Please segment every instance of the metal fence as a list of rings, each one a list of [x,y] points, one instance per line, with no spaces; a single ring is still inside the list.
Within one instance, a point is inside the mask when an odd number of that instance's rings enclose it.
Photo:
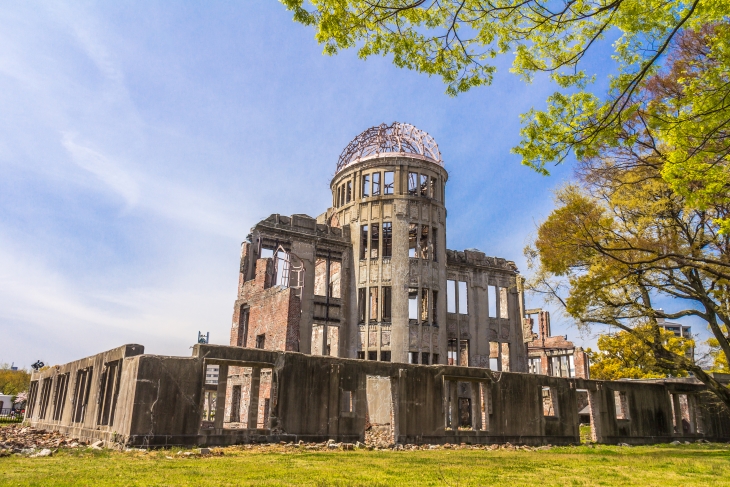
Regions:
[[[19,423],[23,421],[24,411],[9,408],[5,409],[0,409],[0,423]]]

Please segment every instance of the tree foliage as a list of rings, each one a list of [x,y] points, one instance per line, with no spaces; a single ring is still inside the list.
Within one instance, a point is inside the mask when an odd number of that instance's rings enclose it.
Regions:
[[[355,47],[362,59],[375,55],[392,55],[395,66],[442,77],[451,96],[491,82],[495,71],[494,58],[506,54],[514,56],[511,70],[529,82],[539,73],[546,73],[559,89],[548,98],[546,110],[532,110],[523,116],[522,141],[515,150],[527,164],[547,175],[546,164],[561,161],[573,151],[579,160],[597,155],[595,147],[615,140],[615,132],[637,109],[646,108],[638,91],[644,81],[661,70],[661,63],[680,32],[700,32],[704,28],[728,21],[727,0],[307,0],[281,0],[299,22],[316,28],[316,38],[328,55]],[[710,184],[719,171],[727,182],[726,171],[710,161],[722,159],[726,165],[728,142],[718,136],[728,118],[728,72],[730,48],[727,29],[710,32],[703,63],[686,65],[686,75],[675,79],[674,87],[682,93],[680,104],[656,108],[651,127],[656,137],[677,145],[672,168],[668,166],[666,176],[680,188],[702,180],[708,193],[719,188]],[[596,93],[593,74],[586,72],[586,55],[607,36],[615,37],[613,59],[602,62],[612,67],[607,94]],[[696,136],[707,139],[708,145],[697,152]],[[692,169],[693,178],[683,178],[682,171]],[[694,152],[682,149],[688,143],[695,146]]]
[[[15,396],[20,393],[28,390],[30,383],[30,373],[26,370],[22,369],[18,370],[13,370],[6,364],[2,364],[0,367],[0,393]]]
[[[654,340],[654,332],[651,325],[636,326],[632,333],[624,331],[600,336],[597,343],[599,351],[595,352],[587,348],[591,364],[590,371],[592,379],[607,380],[616,380],[624,378],[638,379],[662,378],[671,376],[686,377],[688,371],[662,368],[657,362],[651,348],[644,343],[644,339],[650,342]],[[694,347],[694,340],[676,336],[671,332],[661,329],[660,334],[660,339],[665,348],[675,354],[684,355]]]
[[[720,359],[730,357],[730,243],[728,234],[723,231],[730,204],[726,198],[709,199],[698,205],[686,191],[680,190],[665,175],[674,168],[671,156],[675,148],[656,138],[649,122],[653,107],[667,107],[671,101],[683,97],[672,88],[686,73],[685,65],[702,61],[707,50],[701,47],[714,43],[714,32],[726,26],[708,26],[699,32],[684,32],[671,49],[669,70],[650,76],[638,91],[645,108],[633,112],[616,132],[614,143],[596,146],[596,155],[578,163],[576,182],[561,189],[556,196],[557,207],[539,227],[534,246],[526,251],[536,270],[531,286],[534,290],[560,302],[568,313],[582,325],[609,325],[631,333],[652,351],[658,367],[671,371],[688,371],[704,383],[730,407],[730,391],[685,356],[667,348],[662,340],[657,318],[675,319],[687,316],[696,316],[707,322],[716,342],[715,352]],[[671,313],[656,309],[655,300],[668,297],[680,309]],[[705,143],[706,138],[687,139],[687,147]],[[646,334],[646,329],[652,330],[653,336]]]

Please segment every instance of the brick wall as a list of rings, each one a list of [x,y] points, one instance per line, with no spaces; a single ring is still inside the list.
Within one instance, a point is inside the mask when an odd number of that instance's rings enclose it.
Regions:
[[[239,289],[239,295],[234,305],[234,309],[230,339],[230,345],[235,346],[241,343],[250,348],[256,347],[257,336],[265,335],[264,350],[299,351],[299,328],[301,312],[300,300],[294,289],[277,286],[272,286],[274,271],[274,263],[272,258],[256,260],[254,279],[243,282]],[[248,308],[248,331],[245,337],[239,337],[245,331],[242,320],[242,312],[243,308]]]

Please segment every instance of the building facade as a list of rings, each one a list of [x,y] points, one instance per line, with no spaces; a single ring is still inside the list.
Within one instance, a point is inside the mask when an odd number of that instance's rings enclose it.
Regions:
[[[238,297],[235,301],[230,345],[387,362],[473,366],[498,370],[527,371],[522,280],[513,261],[488,256],[476,249],[457,251],[446,249],[446,185],[449,177],[437,145],[429,135],[408,124],[397,123],[370,128],[354,139],[341,154],[331,184],[332,206],[316,218],[305,215],[273,215],[254,226],[242,247]]]

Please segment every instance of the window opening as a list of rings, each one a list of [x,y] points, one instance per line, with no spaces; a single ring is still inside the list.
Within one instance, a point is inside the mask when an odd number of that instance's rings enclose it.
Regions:
[[[383,233],[382,237],[383,243],[383,258],[390,258],[392,255],[392,222],[384,222],[382,225],[382,229]]]
[[[500,318],[507,319],[509,318],[508,295],[508,291],[507,288],[501,287],[499,288],[500,296]]]
[[[421,292],[421,308],[420,319],[421,323],[429,323],[428,315],[429,311],[429,290],[422,287]]]
[[[423,351],[422,356],[421,364],[425,365],[429,365],[430,361],[430,353],[426,352],[424,352]]]
[[[329,296],[333,298],[341,298],[341,262],[337,261],[330,261],[329,284]]]
[[[344,413],[350,413],[354,412],[354,395],[353,391],[342,391],[342,406],[341,411]]]
[[[41,389],[39,411],[39,419],[45,419],[50,399],[51,388],[53,379],[51,377],[43,379]]]
[[[428,259],[429,257],[428,253],[429,249],[429,226],[422,225],[421,229],[419,251],[419,257],[423,259]]]
[[[447,343],[447,365],[457,365],[458,358],[457,357],[458,352],[457,351],[457,339],[449,339]]]
[[[370,195],[370,176],[366,174],[362,176],[362,196],[363,198],[371,196]]]
[[[538,358],[529,358],[528,361],[529,373],[536,374],[541,374],[541,358],[537,357]]]
[[[418,196],[418,174],[413,172],[409,172],[408,181],[408,194],[411,196]]]
[[[432,298],[432,306],[431,323],[435,325],[438,323],[438,310],[437,306],[438,300],[438,291],[433,291]]]
[[[423,198],[428,196],[428,181],[429,177],[425,174],[421,174],[420,177],[420,194]]]
[[[303,261],[294,254],[286,251],[280,244],[274,254],[275,272],[274,281],[277,286],[287,287],[295,290],[298,297],[301,297],[304,281],[304,266]]]
[[[496,342],[489,342],[489,350],[490,356],[489,367],[491,370],[498,371],[502,370],[501,363],[501,356],[500,358],[501,350],[500,343]]]
[[[369,351],[368,354],[368,360],[373,361],[377,361],[377,351]]]
[[[381,187],[381,183],[380,179],[381,175],[380,171],[372,174],[372,195],[374,196],[378,196],[380,195]]]
[[[315,275],[314,296],[326,296],[327,273],[327,259],[321,257],[316,259],[315,264]]]
[[[235,385],[232,387],[231,402],[231,411],[230,422],[235,423],[240,422],[240,417],[241,389],[241,385]]]
[[[358,351],[357,354],[357,359],[364,360],[365,358],[365,352],[363,351]]]
[[[237,341],[237,346],[242,347],[246,347],[248,329],[250,309],[247,307],[242,306],[239,315],[239,323]]]
[[[630,420],[629,411],[626,392],[621,391],[613,391],[614,395],[614,399],[616,415],[616,420]]]
[[[438,248],[437,244],[438,240],[438,232],[437,234],[438,229],[436,227],[432,227],[431,243],[432,255],[433,261],[438,261]]]
[[[419,353],[417,352],[409,352],[409,364],[418,364]]]
[[[412,324],[416,324],[418,319],[418,304],[417,306],[418,290],[415,288],[410,288],[408,296],[409,300],[409,322]]]
[[[554,390],[549,387],[541,387],[541,396],[543,407],[543,416],[548,417],[558,417],[557,402],[555,398]]]
[[[368,235],[368,225],[362,225],[361,228],[360,256],[361,261],[362,260],[366,259],[367,255]]]
[[[439,363],[439,354],[433,354],[432,359],[433,357],[433,361],[432,364],[434,364],[434,365]]]
[[[384,174],[384,195],[390,195],[394,193],[394,171],[386,171]]]
[[[429,192],[429,197],[434,198],[436,198],[436,178],[432,178],[430,179]]]
[[[76,386],[74,393],[74,398],[73,402],[74,406],[73,421],[78,423],[84,421],[86,411],[91,387],[91,382],[93,375],[93,366],[77,371]]]
[[[29,387],[29,391],[27,403],[26,416],[28,418],[32,418],[35,407],[37,397],[38,381],[32,381]]]
[[[469,366],[469,340],[460,340],[460,349],[459,351],[460,355],[459,360],[459,365],[467,367]]]
[[[496,287],[489,284],[488,289],[488,316],[491,318],[497,318],[496,295]]]
[[[389,351],[381,351],[380,356],[380,361],[387,362],[391,362],[391,352]]]
[[[416,258],[416,252],[418,232],[418,225],[410,222],[409,227],[409,257]]]
[[[121,360],[106,363],[101,376],[100,391],[100,397],[99,401],[100,407],[97,422],[101,425],[113,425],[114,415],[118,393],[119,385],[121,374]]]
[[[371,234],[370,255],[370,259],[378,259],[379,247],[379,224],[371,224]]]
[[[350,203],[350,202],[352,198],[352,181],[347,181],[346,186],[346,203]]]
[[[56,421],[60,420],[62,417],[65,405],[70,374],[66,373],[58,376],[57,383],[54,393],[54,398],[53,405],[54,409],[53,420]]]
[[[467,283],[463,281],[459,281],[458,286],[458,313],[464,315],[468,314],[468,302]]]
[[[369,302],[370,306],[369,321],[372,322],[376,322],[378,315],[378,287],[369,287]]]
[[[254,348],[260,349],[264,349],[265,347],[265,334],[261,334],[256,336],[256,347]]]
[[[391,286],[385,286],[381,288],[383,293],[382,302],[382,322],[391,322]]]
[[[472,414],[471,399],[466,397],[458,397],[459,419],[459,427],[465,429],[472,429]]]
[[[456,313],[456,281],[452,280],[447,280],[447,313]]]
[[[358,288],[358,309],[359,323],[364,323],[366,316],[366,288]]]

